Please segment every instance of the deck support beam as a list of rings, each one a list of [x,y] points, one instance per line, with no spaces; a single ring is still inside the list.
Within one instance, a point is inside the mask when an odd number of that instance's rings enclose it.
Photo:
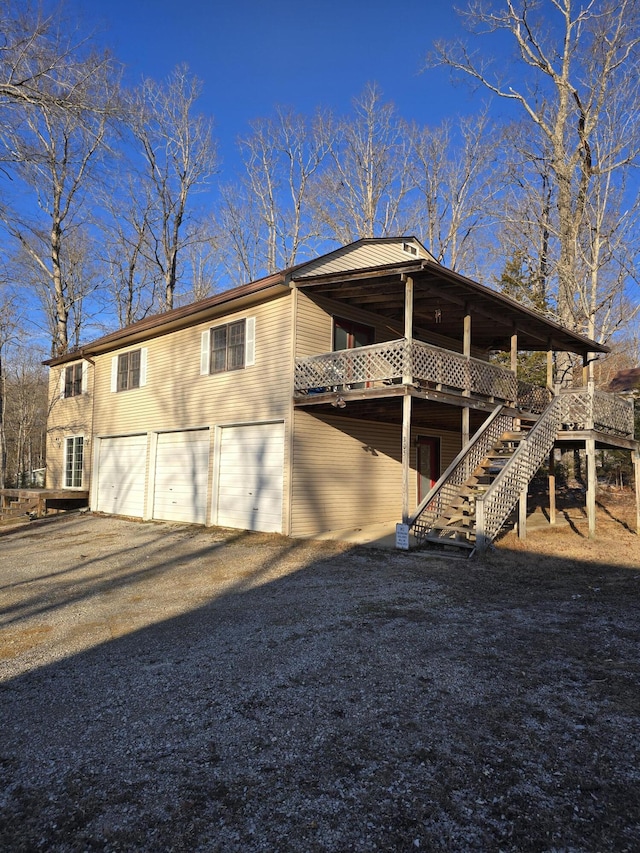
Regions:
[[[596,526],[596,492],[597,488],[595,446],[595,440],[592,438],[588,438],[585,443],[587,463],[587,492],[586,496],[587,502],[587,510],[589,538],[595,538]]]
[[[408,524],[409,518],[410,466],[412,394],[406,393],[403,398],[402,417],[402,445],[401,449],[402,467],[402,524]],[[404,279],[405,291],[404,321],[404,336],[407,342],[411,343],[413,335],[414,281],[412,277],[407,275]],[[403,384],[407,387],[413,383],[413,377],[410,372],[403,375]]]
[[[528,489],[526,488],[520,492],[518,507],[518,538],[521,540],[525,540],[527,531],[526,529],[527,525],[527,505]]]
[[[468,305],[465,305],[465,312],[463,328],[463,355],[467,358],[471,358],[471,327],[472,319]],[[465,447],[469,440],[470,436],[470,412],[469,407],[462,408],[462,421],[461,425],[462,437],[462,446]],[[463,390],[463,396],[470,397],[470,388]]]
[[[549,514],[549,521],[550,525],[556,525],[556,486],[555,463],[555,448],[552,448],[549,456],[548,471]]]
[[[546,376],[547,388],[552,390],[554,386],[553,352],[551,348],[551,343],[549,340],[548,345],[547,353]]]
[[[403,398],[402,421],[402,518],[403,524],[408,524],[409,520],[410,457],[411,441],[411,420],[412,398],[410,394],[406,394]]]
[[[637,450],[632,452],[632,457],[634,468],[635,491],[636,503],[636,533],[640,536],[640,451]]]

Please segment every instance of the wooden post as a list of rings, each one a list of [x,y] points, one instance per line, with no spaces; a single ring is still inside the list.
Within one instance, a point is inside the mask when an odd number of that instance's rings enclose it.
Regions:
[[[402,422],[402,520],[404,524],[408,523],[409,518],[410,464],[411,436],[411,418],[412,400],[408,386],[403,397]],[[404,325],[404,333],[406,344],[409,348],[412,342],[413,324],[414,283],[411,275],[404,278],[405,288]],[[407,386],[413,383],[412,371],[403,375],[403,383]]]
[[[471,354],[471,316],[468,305],[465,305],[465,311],[463,331],[463,354],[466,358],[470,358]],[[465,447],[469,440],[470,434],[470,411],[468,405],[462,409],[462,424],[461,428],[462,434],[462,447]],[[464,396],[471,396],[470,380],[468,380],[467,386],[463,392]],[[469,371],[466,375],[469,376]]]
[[[635,492],[636,500],[636,533],[640,536],[640,452],[636,451],[633,451],[632,455],[634,467]]]
[[[521,491],[519,498],[518,515],[518,538],[525,541],[526,537],[527,502],[527,496],[528,490],[526,488]]]
[[[475,506],[476,534],[476,549],[479,554],[484,553],[488,546],[488,543],[485,534],[485,521],[484,500],[482,497],[477,499]]]
[[[402,522],[407,525],[409,518],[409,503],[410,469],[411,407],[412,399],[408,389],[405,389],[405,395],[403,399],[402,422]]]
[[[597,488],[596,475],[595,439],[586,439],[587,475],[587,512],[588,520],[589,538],[595,538],[596,520],[595,512],[596,508],[596,486]]]
[[[551,347],[551,340],[548,344],[547,357],[547,375],[546,379],[548,388],[553,390],[554,384],[553,357],[553,351]]]
[[[548,477],[549,495],[549,521],[551,525],[556,525],[556,488],[555,465],[555,449],[552,449],[549,458],[549,473]]]
[[[462,447],[465,447],[469,440],[470,436],[470,411],[469,407],[464,407],[462,410],[461,424],[462,438]]]
[[[514,324],[513,331],[511,338],[510,368],[517,376],[518,364],[518,340],[517,329]]]
[[[412,339],[413,329],[413,304],[414,284],[412,276],[407,276],[404,278],[405,288],[404,327],[404,335],[406,340],[409,341]]]

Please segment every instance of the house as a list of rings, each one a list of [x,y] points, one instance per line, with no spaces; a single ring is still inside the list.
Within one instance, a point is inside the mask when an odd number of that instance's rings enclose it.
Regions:
[[[594,389],[588,366],[593,355],[607,350],[485,286],[440,266],[415,237],[361,240],[296,267],[136,323],[49,362],[51,395],[47,453],[47,488],[87,492],[91,510],[124,516],[279,532],[296,538],[379,522],[401,521],[415,544],[437,539],[472,548],[494,538],[537,470],[559,442],[585,447],[594,459],[596,446],[616,446],[637,454],[630,403]],[[584,387],[558,392],[553,381],[554,352],[576,353],[584,361]],[[524,385],[516,376],[518,350],[547,352],[547,380],[545,388]],[[498,350],[507,353],[511,370],[491,358]]]

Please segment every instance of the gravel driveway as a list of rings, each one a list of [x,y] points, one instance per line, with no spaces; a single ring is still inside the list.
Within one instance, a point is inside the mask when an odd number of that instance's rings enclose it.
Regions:
[[[297,542],[274,536],[76,515],[18,530],[0,539],[0,851],[337,851],[638,851],[640,847],[640,627],[639,622],[640,572],[621,541],[619,559],[562,559],[503,547],[482,562],[424,558],[328,543]]]

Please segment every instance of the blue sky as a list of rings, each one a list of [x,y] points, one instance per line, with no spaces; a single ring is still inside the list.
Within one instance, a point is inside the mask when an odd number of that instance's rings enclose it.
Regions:
[[[451,86],[448,71],[436,69],[420,73],[426,53],[434,39],[449,38],[462,31],[452,4],[435,0],[408,0],[397,4],[387,0],[237,0],[83,0],[71,0],[71,8],[78,9],[86,26],[99,28],[102,40],[125,65],[131,83],[146,75],[161,80],[179,63],[185,62],[205,84],[199,110],[214,117],[224,174],[234,161],[236,137],[248,133],[250,120],[270,116],[276,104],[310,115],[318,107],[329,108],[337,114],[348,112],[351,101],[362,92],[367,82],[378,82],[386,101],[394,102],[403,118],[436,125],[445,117],[476,112],[484,95],[479,92],[472,94],[466,85]]]

